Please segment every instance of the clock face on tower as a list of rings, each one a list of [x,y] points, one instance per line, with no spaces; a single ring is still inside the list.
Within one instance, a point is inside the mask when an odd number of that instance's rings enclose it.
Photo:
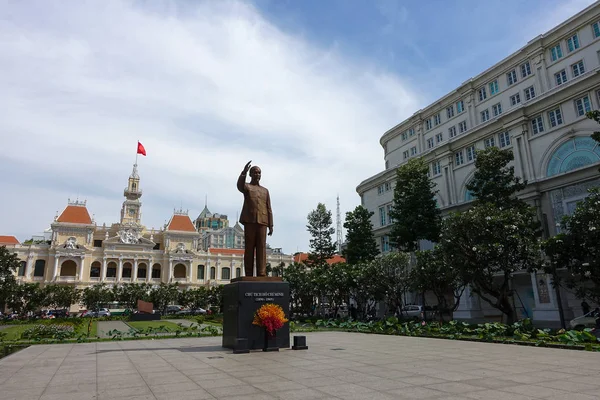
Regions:
[[[136,215],[136,210],[132,209],[129,209],[129,214],[132,218],[133,217]]]

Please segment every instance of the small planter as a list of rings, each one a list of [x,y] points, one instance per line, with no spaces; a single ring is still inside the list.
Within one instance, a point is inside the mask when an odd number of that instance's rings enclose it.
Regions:
[[[264,337],[265,339],[263,349],[264,352],[279,351],[279,347],[277,343],[277,332],[275,331],[273,335],[269,335],[268,331],[265,328],[264,333]]]

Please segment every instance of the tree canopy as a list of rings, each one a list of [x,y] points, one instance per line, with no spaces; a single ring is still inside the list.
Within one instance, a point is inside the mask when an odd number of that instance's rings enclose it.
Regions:
[[[311,236],[310,243],[310,251],[308,257],[307,264],[313,267],[327,267],[327,260],[331,258],[335,253],[336,249],[336,245],[332,240],[332,235],[336,232],[332,225],[332,218],[331,211],[327,210],[326,206],[322,203],[318,203],[317,208],[309,213],[307,217],[308,222],[307,227],[308,231]]]
[[[379,253],[373,232],[373,226],[370,219],[374,213],[359,205],[352,211],[346,213],[346,218],[343,226],[346,230],[346,247],[342,252],[348,264],[354,264],[368,262],[372,261]]]
[[[395,247],[405,251],[414,251],[418,249],[420,240],[438,241],[439,237],[441,216],[435,198],[435,184],[428,176],[429,167],[421,158],[414,158],[398,168],[396,174],[396,184],[394,190],[394,200],[389,216],[393,222],[390,237]]]

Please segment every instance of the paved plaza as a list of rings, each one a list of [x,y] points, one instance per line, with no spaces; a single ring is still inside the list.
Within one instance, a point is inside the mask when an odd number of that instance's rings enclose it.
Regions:
[[[33,346],[0,360],[0,399],[38,400],[141,399],[242,399],[246,400],[279,399],[441,399],[449,400],[468,399],[551,399],[588,400],[600,398],[600,353],[496,344],[351,333],[323,332],[306,334],[309,349],[301,351],[285,350],[273,353],[253,352],[249,354],[235,355],[220,347],[221,337]]]

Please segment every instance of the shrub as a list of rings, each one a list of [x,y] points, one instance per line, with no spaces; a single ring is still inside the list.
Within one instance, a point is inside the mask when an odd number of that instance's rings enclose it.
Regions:
[[[38,341],[42,339],[53,339],[62,340],[70,338],[74,338],[76,336],[75,331],[73,325],[44,324],[40,324],[27,329],[21,333],[21,338],[31,340]]]

